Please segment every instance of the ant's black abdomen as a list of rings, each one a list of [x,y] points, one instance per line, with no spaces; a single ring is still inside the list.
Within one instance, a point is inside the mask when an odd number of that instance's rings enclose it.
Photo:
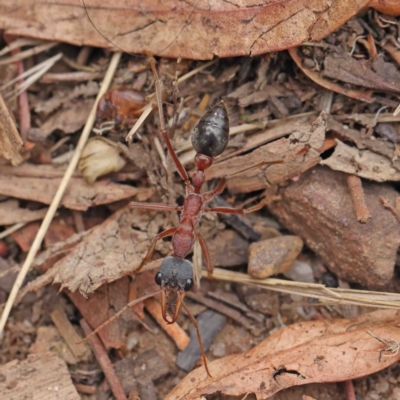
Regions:
[[[193,147],[197,153],[205,155],[213,158],[221,154],[225,149],[228,143],[229,137],[229,122],[227,110],[224,101],[220,101],[213,106],[199,121],[197,125],[193,130],[191,139]]]

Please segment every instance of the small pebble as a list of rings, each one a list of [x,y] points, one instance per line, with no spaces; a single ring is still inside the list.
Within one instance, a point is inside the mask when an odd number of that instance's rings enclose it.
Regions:
[[[400,400],[400,387],[394,387],[392,390],[392,392],[390,396],[390,400]]]
[[[284,276],[287,278],[292,279],[293,281],[309,283],[314,283],[314,278],[313,271],[310,265],[304,262],[296,260],[293,264],[292,268],[284,272]]]
[[[390,386],[387,380],[385,379],[378,379],[380,380],[376,383],[375,388],[379,393],[383,394],[388,392],[390,388]]]
[[[226,348],[225,343],[218,343],[212,346],[212,353],[214,357],[224,357],[226,354]]]
[[[129,351],[133,350],[137,345],[139,342],[139,341],[135,332],[131,332],[127,337],[126,346]]]
[[[302,250],[303,242],[300,237],[287,235],[260,241],[252,244],[249,247],[249,255],[248,274],[255,279],[263,279],[283,272],[290,268],[294,261]]]

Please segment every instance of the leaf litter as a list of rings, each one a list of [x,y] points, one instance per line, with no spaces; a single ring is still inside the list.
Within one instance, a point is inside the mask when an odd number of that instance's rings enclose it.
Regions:
[[[242,125],[233,127],[231,145],[210,171],[210,177],[220,177],[256,160],[284,157],[288,165],[277,165],[230,180],[229,194],[223,194],[229,204],[249,204],[259,197],[242,195],[277,183],[283,188],[316,173],[322,156],[329,164],[344,145],[353,152],[346,163],[357,166],[347,172],[378,181],[387,181],[398,172],[396,143],[382,136],[377,125],[384,120],[396,129],[396,121],[388,111],[379,111],[384,107],[396,107],[396,74],[386,56],[364,64],[365,48],[373,58],[373,43],[356,39],[348,33],[363,34],[365,29],[357,16],[345,29],[321,43],[324,53],[309,44],[296,51],[297,58],[292,56],[301,71],[319,84],[345,95],[337,96],[301,78],[296,80],[281,66],[289,61],[280,53],[275,61],[265,58],[229,65],[220,60],[218,66],[227,69],[220,77],[216,71],[198,74],[180,87],[189,107],[183,113],[196,103],[199,89],[215,98],[232,91],[232,86],[241,89],[237,98]],[[329,242],[326,238],[321,233],[314,242],[316,262],[304,251],[300,255],[303,264],[313,265],[315,285],[274,279],[255,282],[237,272],[215,270],[215,279],[238,283],[219,288],[240,293],[239,286],[266,287],[288,295],[279,295],[279,314],[270,315],[256,301],[247,305],[260,308],[255,330],[247,319],[248,330],[255,338],[252,343],[261,341],[270,330],[273,334],[248,352],[214,361],[209,365],[218,367],[212,380],[205,380],[201,369],[196,370],[169,395],[188,396],[236,390],[235,395],[253,392],[262,399],[281,389],[303,383],[347,380],[385,368],[398,359],[397,314],[373,313],[354,320],[337,320],[341,303],[399,308],[398,297],[395,277],[389,277],[388,292],[327,288],[322,283],[322,275],[336,268],[322,258],[320,239]],[[41,288],[53,279],[65,289],[93,329],[125,305],[130,292],[149,285],[135,277],[130,284],[127,277],[139,262],[156,233],[171,225],[174,216],[166,218],[163,214],[134,212],[125,206],[125,194],[113,192],[102,204],[84,184],[79,174],[74,173],[71,189],[75,197],[64,205],[71,208],[74,219],[63,231],[70,231],[74,222],[78,230],[97,204],[97,227],[53,245],[45,241],[45,251],[35,259],[35,267],[44,270],[44,264],[55,265],[26,286],[18,299],[24,307],[23,295],[32,289],[41,297]],[[162,149],[152,135],[156,130],[147,120],[138,131],[140,144],[134,143],[135,166],[129,162],[115,178],[135,181],[133,188],[140,199],[148,199],[155,189],[143,184],[146,168],[150,184],[161,190],[161,197],[173,201],[183,190],[175,186],[171,173],[166,174],[157,157],[146,161],[140,157],[150,149],[152,156],[158,152],[165,165]],[[37,166],[25,163],[25,170],[2,170],[23,188],[7,188],[4,199],[21,198],[20,204],[36,209],[37,203],[51,203],[48,193],[40,193],[50,180],[60,179],[64,172],[51,166]],[[99,335],[107,347],[123,347],[126,329],[123,324],[132,318],[144,327],[139,336],[173,365],[173,355],[160,348],[161,336],[152,339],[152,324],[138,306],[135,310],[144,318],[140,323],[130,310],[122,322],[113,323]],[[204,223],[208,241],[212,240],[216,252],[233,236],[225,235],[225,224],[211,216]],[[193,158],[187,133],[181,134],[178,121],[175,144],[188,168]],[[84,88],[65,94],[65,103],[56,96],[38,113],[43,117],[46,106],[52,112],[80,96],[91,97]],[[337,58],[328,51],[335,39],[354,55],[340,54],[348,67],[346,77],[340,69],[332,67]],[[45,117],[37,120],[45,141],[59,140],[57,156],[67,154],[60,130],[46,131]],[[206,292],[218,286],[218,282],[202,280],[200,291],[188,300],[188,306],[197,309],[192,300],[210,304]],[[149,269],[156,268],[171,249],[168,242],[160,242]],[[245,309],[227,302],[227,311],[215,302],[209,306],[228,316],[238,311],[237,321],[244,320],[239,311]],[[165,398],[173,383],[164,380],[156,387],[159,398]],[[296,302],[289,295],[310,295],[319,301]],[[369,83],[365,85],[356,69],[361,65],[366,66]],[[97,183],[99,190],[110,184],[123,189],[123,185],[104,179]],[[305,319],[333,318],[296,324],[280,329],[285,324],[300,320]],[[150,77],[146,71],[136,82],[142,88]],[[38,190],[33,192],[28,180],[41,179]],[[259,214],[248,219],[251,228],[255,220],[268,219],[265,215]],[[278,236],[284,226],[269,219]],[[368,163],[362,165],[359,154],[371,153]],[[346,224],[358,224],[349,211]],[[386,209],[373,206],[373,213],[389,213]],[[227,348],[227,354],[237,353],[242,346]],[[346,95],[371,104],[349,102]],[[350,195],[342,200],[353,210]],[[40,95],[34,89],[31,93],[40,105]],[[360,278],[349,275],[350,282],[360,283]],[[20,247],[26,249],[25,241],[14,239]],[[251,73],[251,63],[258,68],[258,75]],[[357,369],[359,363],[366,358],[369,363]],[[317,116],[322,109],[332,114],[328,119],[324,113]],[[306,338],[300,327],[313,333]],[[187,322],[183,317],[178,323],[186,328]],[[380,40],[382,32],[368,20],[374,27]],[[346,351],[345,355],[337,353],[338,346]],[[380,157],[379,162],[372,163],[372,157]],[[115,131],[106,136],[115,140]],[[231,229],[242,232],[236,223]],[[141,356],[141,347],[132,353]],[[73,143],[75,126],[70,129]],[[20,218],[31,218],[27,211]],[[98,357],[107,356],[103,348]],[[338,268],[338,276],[343,279],[343,272]],[[245,387],[240,384],[240,377],[244,378]],[[280,220],[287,229],[289,222]],[[225,254],[215,258],[223,261]],[[74,185],[79,179],[83,186]],[[82,296],[91,296],[88,302]],[[247,298],[238,296],[240,302]],[[83,196],[77,193],[85,189]],[[343,362],[349,368],[341,368]]]

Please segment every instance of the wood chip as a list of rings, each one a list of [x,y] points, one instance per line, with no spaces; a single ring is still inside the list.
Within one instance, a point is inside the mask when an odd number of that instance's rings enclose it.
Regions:
[[[83,339],[76,331],[68,319],[63,309],[56,309],[50,315],[53,322],[56,326],[60,334],[68,345],[71,351],[78,360],[83,361],[88,361],[91,355],[91,353],[86,343],[76,344]]]
[[[27,399],[34,400],[52,400],[56,399],[69,400],[81,400],[73,384],[65,362],[54,352],[47,352],[32,355],[28,355],[27,359],[22,361],[14,360],[0,367],[0,375],[2,378],[0,381],[0,392],[3,399],[23,400]]]
[[[11,161],[12,165],[17,165],[23,162],[23,159],[20,153],[23,143],[19,134],[16,128],[14,120],[5,104],[3,99],[0,94],[0,144],[1,142],[0,151],[0,156],[7,160]]]

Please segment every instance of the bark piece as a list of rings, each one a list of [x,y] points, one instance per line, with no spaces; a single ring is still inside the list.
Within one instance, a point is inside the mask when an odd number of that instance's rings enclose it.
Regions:
[[[46,352],[32,355],[28,355],[27,359],[22,361],[14,360],[0,367],[0,392],[3,399],[23,400],[27,399],[36,400],[81,400],[73,384],[65,362],[54,352]]]
[[[355,175],[364,178],[379,182],[392,181],[400,181],[400,171],[396,168],[394,168],[391,161],[385,157],[369,150],[360,150],[354,147],[349,146],[338,140],[336,140],[337,144],[333,153],[329,158],[321,161],[320,165],[325,165],[336,171],[340,171]]]
[[[139,266],[149,247],[151,241],[161,228],[164,228],[164,217],[161,213],[149,212],[143,213],[137,210],[124,207],[116,212],[101,224],[94,228],[92,232],[85,237],[82,242],[73,248],[68,255],[56,264],[58,270],[54,282],[59,284],[73,292],[78,289],[85,297],[101,286],[129,274]],[[156,249],[165,255],[171,247],[169,243],[161,241],[157,245]],[[161,260],[156,260],[145,265],[144,270],[155,268],[161,264]]]
[[[265,240],[260,242],[252,243],[249,248],[249,257],[248,272],[251,277],[258,279],[263,279],[283,272],[290,268],[296,258],[301,251],[303,246],[303,242],[300,237],[287,235]]]
[[[298,181],[280,191],[282,199],[269,205],[269,208],[288,229],[302,237],[306,244],[320,256],[333,272],[343,279],[373,288],[384,287],[392,277],[398,247],[400,239],[400,228],[395,218],[382,207],[379,199],[381,195],[394,203],[397,193],[393,188],[387,185],[368,182],[364,183],[365,202],[371,213],[372,219],[368,225],[359,224],[356,220],[351,197],[346,181],[346,174],[319,167],[302,175]]]
[[[327,115],[322,113],[315,121],[310,124],[304,124],[303,127],[291,134],[288,139],[284,138],[258,148],[245,156],[235,157],[212,166],[206,172],[206,179],[219,178],[230,175],[246,167],[250,167],[264,161],[274,161],[283,160],[282,164],[268,165],[259,168],[254,168],[233,178],[228,180],[227,186],[231,192],[248,192],[256,190],[264,189],[272,184],[276,184],[302,173],[318,164],[320,160],[319,152],[324,142]]]

